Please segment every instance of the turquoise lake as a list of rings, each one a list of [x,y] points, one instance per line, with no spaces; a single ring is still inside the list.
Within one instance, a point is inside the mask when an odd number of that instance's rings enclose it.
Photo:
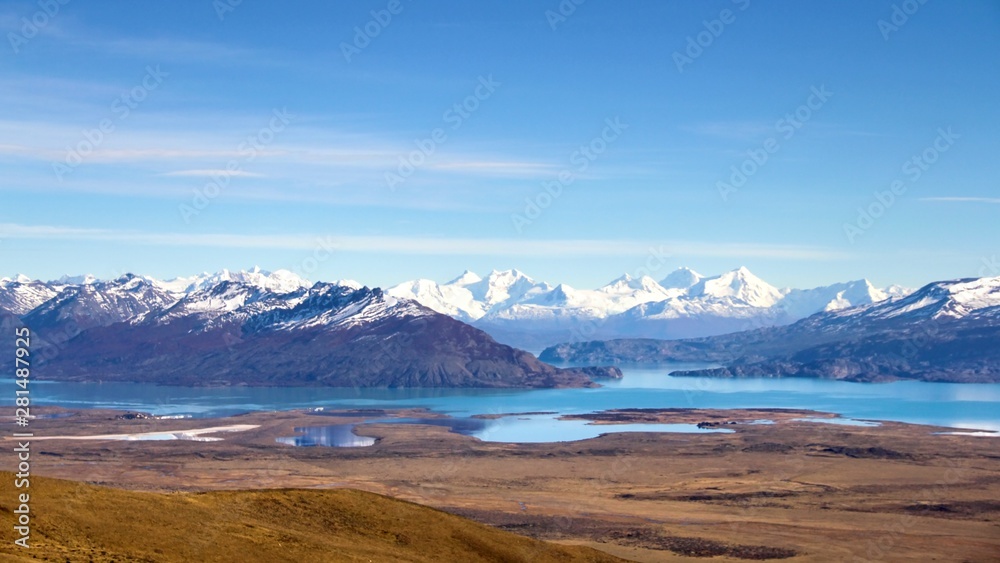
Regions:
[[[249,387],[191,388],[122,383],[91,383],[33,382],[31,389],[31,403],[78,408],[109,408],[149,412],[156,415],[215,417],[248,412],[314,408],[381,408],[422,407],[465,420],[472,415],[537,412],[576,414],[619,408],[797,408],[836,413],[848,419],[909,422],[972,429],[1000,431],[1000,384],[958,384],[911,382],[868,384],[809,379],[727,379],[670,377],[669,371],[703,366],[691,364],[678,364],[656,368],[623,367],[623,380],[602,380],[603,387],[594,389],[519,390],[457,389],[255,388]],[[544,441],[581,439],[612,430],[576,421],[557,421],[555,414],[499,418],[467,432],[485,439],[501,441]],[[627,425],[614,428],[618,431],[696,431],[692,429],[662,425]]]

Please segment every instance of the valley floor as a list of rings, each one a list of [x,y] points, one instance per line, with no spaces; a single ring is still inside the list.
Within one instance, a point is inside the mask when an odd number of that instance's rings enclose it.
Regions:
[[[295,435],[293,428],[359,421],[372,413],[303,411],[259,413],[213,420],[118,419],[115,411],[47,409],[38,412],[63,413],[63,418],[38,418],[30,424],[36,436],[130,435],[238,426],[241,430],[210,435],[222,441],[47,440],[32,442],[32,475],[80,481],[136,491],[185,492],[256,489],[359,489],[436,508],[528,537],[588,547],[632,561],[736,561],[774,559],[789,561],[1000,561],[1000,453],[996,437],[936,434],[946,429],[894,423],[866,428],[795,420],[827,414],[768,410],[711,410],[613,411],[594,416],[610,433],[589,441],[546,444],[509,444],[485,442],[434,426],[375,424],[360,426],[357,433],[377,438],[375,446],[356,448],[293,447],[277,443],[275,438]],[[653,420],[664,422],[704,422],[734,431],[716,434],[613,433],[614,423]],[[14,487],[4,482],[0,509],[11,511]],[[200,516],[233,522],[231,510],[209,510]],[[9,436],[17,430],[4,408],[0,435]],[[427,412],[392,411],[375,416],[428,416]],[[12,553],[9,526],[0,553]],[[533,560],[516,554],[509,561]]]

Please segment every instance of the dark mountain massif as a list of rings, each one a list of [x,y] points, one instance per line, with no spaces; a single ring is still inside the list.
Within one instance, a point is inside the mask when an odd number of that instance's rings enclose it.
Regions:
[[[4,326],[20,323],[31,328],[33,335],[34,378],[75,381],[122,381],[180,385],[255,385],[364,387],[442,387],[525,388],[594,386],[593,377],[622,377],[618,368],[561,369],[541,362],[531,354],[496,342],[482,331],[410,301],[387,296],[380,289],[321,283],[309,287],[275,288],[230,279],[178,294],[137,276],[127,275],[111,281],[67,286],[23,316],[0,310]],[[14,345],[11,338],[0,347],[7,350]]]

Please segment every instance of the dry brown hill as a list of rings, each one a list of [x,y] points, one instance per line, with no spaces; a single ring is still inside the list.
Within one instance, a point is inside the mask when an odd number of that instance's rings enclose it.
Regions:
[[[16,497],[25,489],[15,489],[13,474],[0,471],[0,509],[3,525],[0,561],[186,562],[441,562],[609,562],[621,560],[588,548],[552,544],[512,534],[423,506],[357,490],[299,490],[293,489],[195,493],[152,493],[121,490],[61,480],[32,477],[30,489],[31,519],[30,551],[14,545],[13,526]]]

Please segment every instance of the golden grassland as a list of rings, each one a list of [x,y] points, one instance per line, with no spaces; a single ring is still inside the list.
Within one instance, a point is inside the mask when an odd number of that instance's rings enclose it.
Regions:
[[[30,549],[15,546],[11,526],[17,491],[12,473],[0,473],[0,509],[5,523],[0,555],[4,561],[185,562],[442,562],[612,562],[621,560],[587,547],[557,545],[517,535],[430,508],[358,490],[306,490],[284,489],[190,493],[158,493],[129,491],[37,476],[30,481],[31,523]]]

